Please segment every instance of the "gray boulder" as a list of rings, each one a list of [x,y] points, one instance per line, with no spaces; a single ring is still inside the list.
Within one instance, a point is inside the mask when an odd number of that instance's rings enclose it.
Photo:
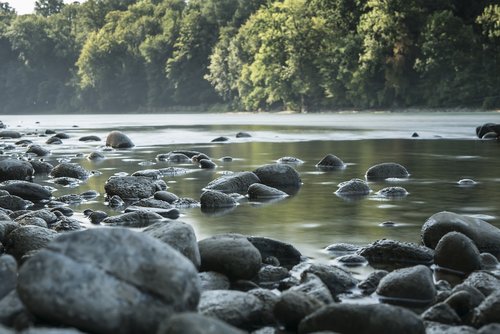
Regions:
[[[44,247],[57,236],[57,232],[43,227],[29,225],[27,226],[22,226],[16,229],[9,234],[6,239],[5,245],[7,253],[13,255],[19,263],[24,255],[32,251],[38,250]]]
[[[344,169],[346,165],[345,164],[340,158],[332,154],[328,154],[319,161],[316,165],[317,168],[324,169]]]
[[[397,269],[382,278],[376,291],[381,301],[385,303],[400,305],[405,305],[419,307],[430,305],[435,301],[437,292],[433,280],[432,271],[427,267],[423,265],[419,265],[409,268]]]
[[[213,209],[218,208],[228,208],[236,206],[238,204],[236,200],[232,197],[224,193],[217,191],[212,190],[208,190],[203,192],[200,199],[201,208]]]
[[[328,305],[307,316],[300,324],[298,334],[325,331],[329,331],[347,334],[370,334],[374,333],[395,334],[405,333],[408,334],[425,334],[425,327],[420,317],[411,311],[400,307],[382,304],[357,304],[341,303]]]
[[[147,234],[166,243],[178,251],[192,261],[196,268],[200,268],[201,261],[200,254],[196,237],[194,230],[191,225],[178,221],[169,221],[167,222],[162,222],[156,223],[146,228],[143,233]]]
[[[213,236],[202,240],[198,242],[201,259],[201,271],[215,271],[224,274],[232,280],[245,279],[251,279],[256,276],[262,263],[261,256],[259,250],[252,245],[244,236],[236,234],[223,234]]]
[[[107,135],[106,142],[106,146],[110,146],[113,148],[131,148],[135,146],[132,141],[128,136],[123,133],[119,131],[112,131]]]
[[[463,282],[463,284],[469,286],[473,287],[481,292],[484,296],[488,296],[496,291],[500,290],[500,279],[491,273],[484,271],[475,271],[468,276]]]
[[[27,150],[26,153],[32,154],[36,156],[46,156],[50,154],[50,151],[46,149],[39,145],[30,145]]]
[[[441,238],[436,247],[434,258],[434,263],[439,266],[439,270],[450,271],[461,276],[465,276],[474,271],[481,269],[480,253],[473,241],[463,234],[458,232],[450,232]]]
[[[86,142],[102,141],[101,140],[101,138],[97,136],[93,135],[87,135],[89,136],[84,136],[79,138],[79,141]]]
[[[8,294],[16,288],[17,282],[17,263],[15,259],[9,255],[5,254],[0,256],[0,300],[4,298]]]
[[[298,292],[306,294],[318,300],[327,305],[334,302],[335,300],[334,296],[331,293],[329,288],[319,277],[312,273],[305,273],[301,276],[301,280],[299,284],[291,287],[288,291]]]
[[[387,187],[380,190],[376,193],[379,196],[386,198],[399,198],[407,196],[408,194],[407,190],[405,188],[395,186],[397,187]]]
[[[302,319],[324,306],[326,305],[316,298],[308,294],[300,292],[287,290],[281,295],[273,311],[276,319],[287,329],[292,331],[296,331]]]
[[[297,188],[301,186],[301,179],[299,174],[294,168],[289,165],[285,164],[269,164],[257,168],[254,172],[263,184],[283,190],[287,188]]]
[[[34,174],[34,170],[32,165],[29,162],[20,160],[12,159],[5,159],[0,161],[0,181],[13,180],[23,180],[28,181],[32,179]]]
[[[492,323],[500,323],[500,290],[494,293],[490,294],[474,311],[472,322],[475,327],[480,327]]]
[[[452,325],[458,325],[462,323],[461,319],[450,305],[446,303],[437,303],[425,311],[421,316],[424,321],[432,321]]]
[[[428,219],[422,227],[421,234],[424,245],[434,249],[441,238],[449,232],[455,231],[464,234],[474,242],[480,252],[488,252],[500,259],[500,229],[480,219],[461,215],[455,213],[443,211],[435,214]]]
[[[51,190],[36,183],[18,180],[11,180],[0,183],[0,190],[4,190],[9,192],[12,195],[18,196],[26,200],[37,202],[45,200],[50,200],[52,196]]]
[[[302,255],[293,245],[277,240],[271,238],[263,237],[252,236],[247,238],[252,244],[255,247],[259,250],[262,259],[264,260],[270,257],[276,258],[279,263],[277,264],[289,269],[290,269],[301,262]]]
[[[237,328],[215,318],[201,315],[197,313],[182,313],[174,315],[170,318],[166,320],[161,324],[157,334],[183,334],[187,333],[192,334],[244,334],[245,332]]]
[[[175,194],[171,192],[165,191],[158,191],[154,193],[154,198],[158,200],[164,201],[170,204],[171,204],[179,199],[179,197]]]
[[[129,212],[105,218],[100,223],[110,226],[114,226],[129,227],[140,228],[149,226],[158,222],[164,220],[163,216],[148,210],[141,210],[137,211]]]
[[[434,252],[432,249],[412,243],[403,242],[387,239],[381,239],[365,247],[358,251],[358,254],[366,258],[371,265],[377,268],[399,268],[413,266],[417,264],[432,265],[434,257]]]
[[[23,210],[24,210],[33,205],[33,203],[29,201],[23,199],[17,196],[11,195],[2,195],[4,196],[0,196],[0,208],[1,208],[14,211]]]
[[[39,209],[41,210],[29,211],[15,218],[15,221],[20,221],[25,219],[38,218],[39,218],[45,221],[48,225],[55,223],[58,219],[58,217],[52,212],[47,209]]]
[[[216,179],[210,182],[204,189],[209,190],[214,190],[229,194],[234,193],[245,194],[250,186],[255,183],[260,183],[260,180],[257,175],[251,172],[240,172],[227,176],[223,176]]]
[[[78,164],[74,163],[68,163],[64,162],[55,166],[52,170],[49,175],[54,178],[63,177],[68,177],[75,178],[81,180],[86,180],[90,175],[90,173]]]
[[[19,138],[22,136],[20,132],[12,130],[3,130],[1,131],[0,132],[0,138]]]
[[[19,223],[9,220],[0,220],[0,242],[1,244],[5,244],[7,239],[7,237],[11,232],[19,227],[20,227]]]
[[[230,282],[226,275],[213,271],[205,271],[207,272],[202,272],[198,274],[201,282],[201,291],[214,290],[229,290],[230,286]]]
[[[37,175],[41,175],[39,174],[45,175],[49,174],[53,168],[53,165],[45,161],[34,160],[30,160],[29,162],[34,170],[34,174]]]
[[[338,267],[332,265],[320,264],[313,264],[309,266],[309,268],[305,269],[305,273],[311,273],[315,275],[320,278],[323,283],[327,286],[332,296],[336,296],[339,294],[347,292],[356,286],[358,282],[352,275],[352,274]]]
[[[358,197],[365,196],[369,194],[371,190],[368,185],[364,180],[358,179],[352,179],[348,181],[342,182],[338,185],[338,190],[334,193],[338,196],[343,197]]]
[[[137,233],[127,229],[113,228],[111,229],[90,229],[85,231],[62,234],[46,248],[28,259],[19,270],[18,289],[19,295],[26,306],[33,314],[44,321],[53,322],[94,333],[155,333],[159,323],[176,312],[195,311],[200,295],[198,274],[191,262],[178,252],[164,243],[142,233]]]
[[[258,183],[253,183],[255,184],[250,185],[247,192],[248,198],[252,200],[265,200],[281,198],[288,197],[288,194],[278,189]]]
[[[123,199],[127,200],[147,198],[153,195],[156,191],[165,190],[167,187],[163,180],[154,180],[150,178],[141,176],[113,176],[107,180],[104,187],[107,195],[109,197],[116,195]]]
[[[391,178],[406,178],[410,175],[405,167],[397,163],[390,162],[378,164],[373,166],[368,169],[365,176],[367,180],[381,180]]]
[[[27,313],[26,307],[23,304],[18,295],[17,291],[13,288],[4,298],[0,299],[0,323],[7,326],[12,327],[16,324],[16,320],[20,317],[31,317]],[[1,334],[5,333],[0,330]]]

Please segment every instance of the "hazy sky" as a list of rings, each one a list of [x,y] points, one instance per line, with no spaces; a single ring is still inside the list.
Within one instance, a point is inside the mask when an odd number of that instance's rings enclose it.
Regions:
[[[1,0],[4,2],[8,2],[12,8],[14,8],[18,14],[22,14],[33,13],[34,11],[34,5],[36,0]],[[64,0],[65,3],[70,3],[74,2],[74,0]],[[78,1],[82,3],[82,0]]]

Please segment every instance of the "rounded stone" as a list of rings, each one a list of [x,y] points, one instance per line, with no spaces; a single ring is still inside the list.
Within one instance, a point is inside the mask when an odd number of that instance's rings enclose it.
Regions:
[[[29,149],[25,152],[28,153],[33,154],[37,156],[46,156],[50,154],[50,151],[44,148],[39,145],[31,145],[27,148]]]
[[[41,174],[45,175],[50,173],[53,168],[53,165],[47,162],[38,160],[29,160],[29,162],[34,170],[34,174],[37,175]]]
[[[0,138],[21,138],[21,136],[22,136],[20,132],[11,130],[4,130],[0,131]]]
[[[389,162],[385,163],[378,164],[373,166],[368,169],[365,176],[367,180],[379,180],[391,178],[405,178],[409,177],[409,173],[405,167],[397,163]]]
[[[92,211],[88,216],[89,219],[92,224],[100,224],[104,219],[108,218],[108,214],[102,211]]]
[[[37,226],[29,225],[27,226],[22,226],[16,229],[9,234],[6,239],[5,245],[7,253],[13,255],[19,262],[23,256],[29,252],[43,248],[57,236],[57,232],[43,227]]]
[[[199,167],[203,169],[214,169],[218,166],[211,160],[206,159],[202,159],[198,161]]]
[[[97,136],[93,135],[87,135],[89,136],[84,136],[79,138],[79,141],[86,142],[90,142],[101,141],[101,138]]]
[[[20,160],[12,159],[5,159],[0,161],[0,181],[13,180],[24,180],[29,181],[32,179],[34,172],[33,166],[28,162]]]
[[[231,234],[222,234],[213,236],[199,241],[198,245],[201,258],[201,271],[214,271],[222,273],[232,280],[245,279],[252,279],[257,275],[262,263],[262,259],[259,250],[250,243],[247,238],[241,235]]]
[[[284,164],[299,165],[304,163],[304,161],[298,158],[290,156],[280,157],[276,162],[279,164]]]
[[[250,134],[247,132],[239,132],[234,136],[237,138],[248,138],[252,137],[251,134]]]
[[[294,168],[289,165],[285,164],[269,164],[257,168],[254,172],[263,184],[280,189],[288,187],[301,187],[301,179],[299,174]]]
[[[241,172],[225,176],[220,177],[210,182],[204,189],[209,190],[214,190],[229,194],[232,193],[246,194],[248,189],[252,184],[256,183],[260,183],[260,179],[252,172]]]
[[[265,237],[251,236],[247,238],[253,246],[257,248],[261,255],[261,259],[267,259],[271,257],[277,259],[279,265],[284,267],[290,269],[301,262],[302,258],[302,254],[292,245],[288,243],[278,240]]]
[[[166,190],[166,183],[162,180],[155,180],[151,178],[142,176],[112,176],[106,182],[104,188],[108,197],[116,195],[123,199],[129,200],[136,199],[147,198],[153,195],[157,191]]]
[[[324,169],[341,169],[345,168],[345,163],[338,157],[332,154],[328,154],[319,161],[316,165],[317,168]]]
[[[194,311],[199,301],[200,293],[197,272],[192,263],[174,249],[162,242],[144,234],[121,228],[91,229],[84,231],[61,234],[50,246],[29,258],[20,269],[17,289],[24,304],[36,316],[44,321],[75,327],[86,332],[99,333],[155,333],[160,322],[177,312]]]
[[[201,208],[206,208],[210,209],[217,208],[228,208],[233,207],[237,205],[237,201],[231,196],[221,192],[211,190],[207,190],[201,195],[200,200]]]
[[[154,193],[154,197],[155,199],[164,201],[170,204],[171,204],[180,198],[175,194],[171,192],[165,191],[158,191]]]
[[[358,179],[352,179],[349,181],[343,182],[338,185],[338,190],[334,193],[341,197],[348,197],[365,196],[369,194],[371,190],[368,185],[364,180]]]
[[[412,243],[403,242],[387,239],[381,239],[359,250],[357,253],[367,259],[372,266],[384,268],[386,266],[393,268],[409,267],[417,264],[432,265],[434,257],[434,252],[432,249]]]
[[[281,295],[274,309],[274,314],[277,320],[288,330],[296,331],[299,324],[305,317],[319,309],[325,305],[324,303],[310,295],[305,293],[287,290]]]
[[[106,142],[106,146],[110,146],[113,148],[131,148],[135,146],[132,141],[128,136],[123,133],[119,131],[112,131],[107,135]]]
[[[192,334],[244,334],[245,332],[237,328],[215,318],[206,316],[196,313],[181,313],[174,315],[170,318],[164,321],[156,334],[183,334],[187,333]]]
[[[207,272],[202,272],[198,274],[201,282],[201,291],[212,290],[229,290],[231,284],[228,278],[223,274],[213,271],[205,271]]]
[[[500,323],[500,290],[494,293],[490,294],[474,311],[472,322],[475,327],[480,327],[492,323]]]
[[[480,253],[473,241],[463,234],[458,232],[449,232],[441,238],[436,247],[434,257],[434,263],[440,267],[439,270],[449,271],[461,276],[465,276],[473,271],[481,269]]]
[[[105,159],[105,157],[102,153],[98,152],[92,152],[88,154],[87,159],[91,160],[92,161],[96,161]]]
[[[391,198],[404,197],[408,195],[408,193],[406,189],[402,187],[387,187],[382,189],[377,192],[377,195],[382,196],[380,197]]]
[[[50,190],[36,183],[18,180],[13,180],[0,183],[0,190],[6,190],[12,195],[18,196],[26,200],[37,202],[51,199],[52,195]]]
[[[139,228],[146,227],[163,220],[164,218],[160,215],[151,211],[145,210],[137,210],[139,211],[128,212],[114,216],[108,217],[102,220],[101,223],[109,226],[113,226],[130,227]]]
[[[381,301],[385,303],[400,305],[422,306],[426,306],[431,304],[435,301],[437,292],[433,280],[432,271],[427,267],[423,265],[419,265],[409,268],[397,269],[382,278],[376,291]]]
[[[254,200],[259,200],[272,199],[288,197],[288,194],[278,189],[263,184],[257,183],[249,185],[247,193],[249,199]]]
[[[16,288],[17,282],[17,269],[18,271],[17,263],[14,257],[9,255],[5,254],[0,256],[0,301],[8,294]]]
[[[90,172],[86,170],[78,164],[74,163],[60,163],[53,168],[49,175],[54,178],[63,177],[68,177],[75,178],[81,180],[86,180],[90,176]]]

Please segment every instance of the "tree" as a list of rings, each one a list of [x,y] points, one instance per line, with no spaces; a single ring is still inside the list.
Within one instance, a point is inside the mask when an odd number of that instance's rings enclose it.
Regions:
[[[60,12],[64,6],[64,4],[63,0],[39,0],[35,2],[35,13],[39,15],[47,17],[51,15],[56,14]]]

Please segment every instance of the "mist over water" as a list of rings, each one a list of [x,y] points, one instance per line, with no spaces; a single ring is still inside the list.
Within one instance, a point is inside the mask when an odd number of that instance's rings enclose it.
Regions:
[[[329,261],[329,255],[322,250],[331,243],[346,242],[362,245],[384,238],[420,243],[420,228],[432,214],[445,210],[478,217],[500,227],[500,172],[500,142],[479,140],[475,136],[475,127],[487,122],[500,123],[500,113],[352,113],[330,114],[234,114],[69,115],[2,116],[1,120],[11,129],[27,134],[21,139],[29,139],[51,150],[51,155],[43,159],[55,165],[64,160],[79,163],[85,168],[97,172],[90,179],[74,188],[55,185],[46,177],[35,177],[35,182],[56,188],[54,196],[96,190],[101,194],[97,199],[71,207],[76,211],[75,217],[90,225],[81,213],[85,209],[102,210],[114,215],[119,214],[105,205],[104,182],[113,175],[172,166],[191,169],[189,174],[163,178],[171,191],[181,197],[190,197],[198,200],[203,189],[210,181],[227,173],[252,170],[286,156],[297,157],[305,162],[294,166],[301,175],[303,185],[297,194],[278,202],[266,203],[244,200],[233,210],[216,214],[205,214],[199,208],[181,209],[181,220],[193,225],[199,239],[219,233],[231,232],[269,237],[292,243],[307,257]],[[334,195],[339,183],[354,178],[363,178],[368,168],[381,162],[397,162],[406,167],[411,174],[409,179],[368,183],[373,192],[367,197],[351,200]],[[218,166],[215,170],[203,170],[192,164],[176,165],[156,160],[156,155],[178,149],[197,150],[210,156]],[[136,146],[126,150],[104,150],[106,135],[112,130],[120,130],[129,136]],[[344,170],[320,171],[315,166],[326,154],[334,154],[348,164]],[[379,198],[375,193],[386,186],[402,186],[410,193],[405,198],[387,200]],[[45,145],[46,137],[39,137],[47,128],[70,135],[61,145]],[[26,149],[21,146],[11,150],[4,150],[4,156],[21,157]],[[107,158],[97,162],[90,161],[85,156],[93,151],[100,151]],[[83,143],[77,140],[84,135],[98,135],[102,142]],[[471,178],[478,183],[471,186],[458,185],[458,180]],[[210,140],[220,136],[229,137],[228,142],[214,143]],[[250,138],[236,138],[236,133],[242,131],[252,134]],[[4,139],[0,142],[6,145],[18,141],[14,139]],[[220,161],[225,156],[234,157],[230,162]],[[411,138],[415,131],[420,137]]]

